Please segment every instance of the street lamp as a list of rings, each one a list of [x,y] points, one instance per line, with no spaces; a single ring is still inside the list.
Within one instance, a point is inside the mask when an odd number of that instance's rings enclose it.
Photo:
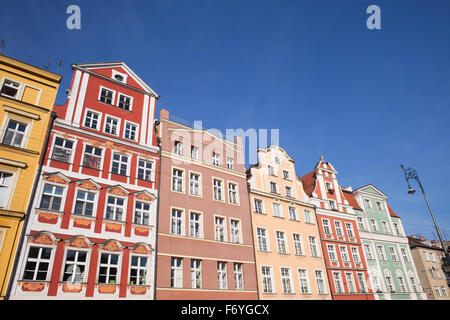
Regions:
[[[419,185],[426,202],[436,230],[443,249],[445,254],[445,262],[446,264],[450,264],[450,257],[446,247],[444,243],[439,229],[436,222],[426,195],[424,190],[417,173],[416,170],[410,167],[406,169],[405,169],[403,165],[401,163],[401,169],[402,169],[405,176],[405,179],[408,185],[409,191],[408,189],[408,194],[413,194],[416,192],[415,191],[411,186],[409,182],[410,179],[413,179],[417,181]]]

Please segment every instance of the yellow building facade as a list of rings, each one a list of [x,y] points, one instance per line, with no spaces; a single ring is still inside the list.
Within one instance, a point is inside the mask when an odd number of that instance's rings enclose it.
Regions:
[[[258,163],[247,170],[251,209],[258,284],[259,299],[301,299],[330,300],[331,296],[316,218],[314,205],[310,204],[308,196],[304,193],[302,182],[297,178],[294,165],[295,161],[281,148],[277,146],[271,146],[266,149],[258,149]]]
[[[0,299],[4,299],[20,236],[21,230],[31,193],[51,114],[59,85],[61,80],[61,76],[0,54],[0,290]]]

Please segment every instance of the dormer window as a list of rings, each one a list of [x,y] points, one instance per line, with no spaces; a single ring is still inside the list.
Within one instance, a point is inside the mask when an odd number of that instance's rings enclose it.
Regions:
[[[117,81],[124,83],[126,83],[127,77],[128,75],[124,73],[121,73],[115,70],[112,70],[112,78]]]
[[[326,182],[326,187],[329,193],[333,193],[334,191],[334,190],[333,186],[331,182]]]
[[[119,74],[115,74],[117,75],[114,75],[114,78],[117,80],[122,82],[124,79],[125,78],[121,75]]]

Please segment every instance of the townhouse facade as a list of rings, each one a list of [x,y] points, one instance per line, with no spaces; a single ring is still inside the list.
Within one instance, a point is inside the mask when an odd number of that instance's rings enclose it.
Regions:
[[[314,206],[304,192],[302,184],[297,178],[294,165],[295,161],[281,147],[272,145],[266,149],[257,149],[258,163],[250,167],[247,171],[247,177],[252,216],[253,234],[256,259],[256,268],[258,275],[258,285],[259,299],[303,299],[330,300],[331,296],[325,264],[323,258],[319,232],[317,226]]]
[[[387,196],[372,184],[353,190],[343,191],[352,206],[357,217],[357,224],[363,247],[364,254],[368,267],[371,282],[376,300],[426,300],[416,268],[414,264],[400,217],[394,213],[387,201]]]
[[[159,135],[162,140],[161,167],[161,196],[159,201],[156,299],[171,299],[175,300],[192,299],[216,299],[253,300],[258,298],[248,194],[247,190],[242,139],[236,136],[234,142],[222,139],[201,128],[196,128],[171,116],[167,110],[162,109],[160,113]]]
[[[15,260],[17,247],[20,241],[23,224],[29,206],[29,202],[45,139],[57,91],[61,80],[61,76],[0,54],[0,57],[0,167],[0,299],[4,299],[9,285],[9,281]]]
[[[443,263],[445,259],[445,254],[443,249],[430,243],[422,237],[420,238],[412,236],[408,236],[409,245],[412,254],[412,258],[417,269],[419,277],[428,300],[450,300],[450,294],[445,272],[443,269]]]
[[[13,280],[11,299],[154,299],[155,239],[159,153],[154,127],[156,100],[160,97],[123,62],[72,64],[74,72],[66,104],[54,108],[58,115],[51,132],[50,140],[26,232],[26,240],[21,250],[18,269]]]
[[[374,300],[374,295],[370,283],[367,266],[363,253],[361,240],[357,226],[356,214],[344,194],[337,180],[337,172],[330,162],[325,162],[322,155],[320,160],[311,172],[300,178],[303,184],[303,189],[310,198],[312,203],[316,205],[316,214],[327,272],[333,300]]]

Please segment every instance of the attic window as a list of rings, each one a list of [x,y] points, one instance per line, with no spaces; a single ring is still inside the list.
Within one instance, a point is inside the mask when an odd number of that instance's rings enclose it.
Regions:
[[[117,80],[123,82],[124,78],[122,75],[118,74],[117,74],[113,77]]]

